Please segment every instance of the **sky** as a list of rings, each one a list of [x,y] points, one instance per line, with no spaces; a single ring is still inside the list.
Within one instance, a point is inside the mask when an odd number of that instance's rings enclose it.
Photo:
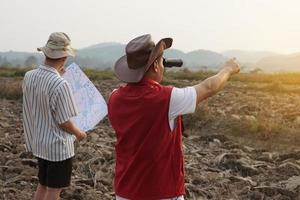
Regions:
[[[174,38],[173,47],[186,52],[199,49],[205,49],[220,52],[227,50],[236,49],[255,51],[269,51],[281,53],[291,53],[300,52],[300,0],[294,0],[174,0],[74,0],[0,0],[0,51],[25,51],[34,52],[37,48],[45,44],[51,32],[61,31],[66,33],[70,36],[73,46],[78,49],[102,42],[118,42],[126,44],[135,37],[150,32],[155,42],[164,37],[170,37]]]

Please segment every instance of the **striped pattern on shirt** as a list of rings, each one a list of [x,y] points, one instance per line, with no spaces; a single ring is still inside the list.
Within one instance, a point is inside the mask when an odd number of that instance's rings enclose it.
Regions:
[[[75,137],[72,135],[62,130],[58,125],[67,121],[78,114],[70,87],[65,79],[63,79],[55,69],[51,67],[41,65],[37,69],[29,71],[25,74],[22,87],[23,91],[23,121],[26,149],[31,152],[37,157],[51,161],[62,161],[74,156],[74,143]]]

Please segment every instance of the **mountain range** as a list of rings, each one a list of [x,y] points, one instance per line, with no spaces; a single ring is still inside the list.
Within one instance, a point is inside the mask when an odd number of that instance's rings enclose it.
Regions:
[[[219,68],[230,58],[235,57],[241,64],[243,71],[250,71],[256,69],[260,69],[265,72],[300,72],[300,53],[285,55],[287,54],[280,54],[272,52],[262,51],[253,51],[233,50],[225,51],[220,53],[201,49],[189,52],[184,52],[177,49],[169,49],[165,51],[164,56],[168,58],[181,58],[184,62],[184,66],[192,70],[215,70]],[[117,59],[125,54],[125,45],[120,43],[111,42],[109,43],[101,43],[77,50],[77,57],[69,59],[69,62],[77,62],[80,66],[90,68],[105,69],[112,68]],[[16,66],[18,67],[32,65],[36,65],[42,62],[44,56],[40,53],[20,52],[12,51],[0,52],[0,66]]]

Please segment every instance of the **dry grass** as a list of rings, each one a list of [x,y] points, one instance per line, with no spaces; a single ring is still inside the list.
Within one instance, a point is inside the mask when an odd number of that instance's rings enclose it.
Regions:
[[[286,84],[291,85],[300,84],[300,73],[287,73],[265,74],[241,73],[236,75],[231,78],[231,81],[235,81],[253,83],[259,83],[278,84],[278,85],[282,84]],[[213,71],[191,71],[187,68],[183,68],[179,70],[166,70],[164,78],[166,82],[174,80],[197,80],[195,81],[203,80],[217,73]],[[84,69],[84,71],[87,75],[89,77],[93,80],[107,80],[115,78],[113,71],[110,69],[103,70],[91,69]],[[0,70],[0,77],[22,77],[27,71],[32,68],[5,68],[1,67]]]
[[[264,83],[271,83],[290,84],[300,84],[300,73],[285,73],[265,74],[257,74],[245,73],[241,73],[231,78],[233,79],[230,80],[237,81],[245,82]]]
[[[235,81],[251,83],[266,83],[274,85],[275,84],[279,85],[284,84],[291,85],[300,84],[300,73],[284,73],[264,74],[242,73],[236,75],[231,78],[231,81]],[[217,73],[218,72],[210,71],[199,71],[193,72],[185,68],[186,69],[182,69],[175,71],[170,70],[166,72],[165,76],[166,80],[203,80]]]
[[[190,70],[186,68],[183,68],[179,70],[167,70],[165,73],[165,77],[163,77],[167,80],[203,80],[215,74],[215,72],[211,71],[190,71]]]
[[[114,76],[113,71],[109,69],[105,70],[88,69],[84,69],[84,71],[88,77],[92,80],[109,80],[114,78]],[[0,70],[0,77],[23,77],[27,71],[28,71],[34,68],[7,68],[1,67]]]
[[[102,70],[88,69],[84,69],[85,74],[92,80],[110,80],[115,78],[114,74],[112,70]]]
[[[22,82],[20,78],[11,79],[5,78],[1,78],[0,81],[1,82],[0,87],[0,98],[11,99],[21,99],[22,97],[22,85],[21,87]]]
[[[231,133],[231,134],[236,136],[249,135],[258,139],[263,140],[267,140],[271,138],[276,137],[279,133],[284,132],[287,127],[283,126],[285,125],[281,123],[280,122],[273,119],[267,118],[261,115],[263,115],[263,113],[259,113],[260,116],[256,116],[255,120],[247,119],[236,120],[230,119],[224,121],[225,126],[227,126],[227,132]]]
[[[188,115],[184,117],[185,127],[190,131],[194,131],[205,130],[214,131],[214,127],[219,130],[221,129],[225,132],[235,136],[247,135],[262,140],[267,140],[276,137],[282,133],[286,133],[295,132],[299,127],[294,124],[295,118],[300,117],[300,111],[298,112],[296,104],[288,102],[288,95],[296,96],[300,94],[300,88],[297,84],[300,80],[300,74],[290,73],[292,74],[241,74],[233,77],[231,83],[225,89],[228,95],[235,94],[227,99],[235,98],[234,103],[238,104],[242,104],[247,107],[261,108],[265,107],[269,109],[259,109],[255,112],[238,110],[232,113],[226,113],[226,117],[216,111],[219,109],[224,109],[223,104],[223,97],[215,97],[210,99],[199,106],[196,113],[192,115]],[[13,99],[20,99],[22,95],[21,85],[22,75],[26,70],[6,69],[0,69],[0,76],[7,76],[15,78],[0,78],[0,98]],[[213,74],[213,72],[192,72],[185,69],[177,71],[167,71],[163,83],[181,87],[195,84]],[[103,80],[110,80],[115,79],[112,70],[97,71],[99,70],[86,69],[85,72],[90,78],[96,82]],[[282,109],[276,113],[272,107],[268,108],[270,106],[268,101],[276,101],[270,97],[274,95],[282,96],[287,95],[285,102],[274,102],[274,105],[278,105],[276,109],[282,108],[288,104],[294,105],[291,111]],[[237,113],[242,116],[249,115],[255,117],[255,120],[246,120],[243,118],[239,120],[233,119],[230,115]],[[250,97],[259,92],[262,97],[246,100]],[[274,117],[269,116],[271,112],[274,112]],[[267,99],[265,103],[260,103]],[[285,120],[290,119],[290,122]]]
[[[33,68],[0,68],[0,98],[11,99],[21,99],[22,97],[22,90],[21,86],[22,84],[22,79],[27,71],[31,70]],[[114,79],[114,75],[112,71],[110,70],[101,70],[88,69],[84,70],[88,77],[92,80],[109,80]]]
[[[1,67],[0,70],[0,77],[23,77],[27,71],[31,70],[33,68],[9,68]]]

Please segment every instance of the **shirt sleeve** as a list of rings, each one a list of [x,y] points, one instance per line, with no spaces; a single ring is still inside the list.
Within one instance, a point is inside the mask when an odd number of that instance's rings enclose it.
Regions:
[[[172,90],[171,95],[169,110],[169,120],[174,120],[177,116],[191,113],[195,112],[196,107],[196,103],[197,97],[196,91],[194,87],[178,88],[174,87]]]
[[[76,107],[74,98],[70,87],[67,82],[63,82],[63,84],[58,87],[56,91],[54,106],[53,105],[54,109],[53,111],[54,113],[54,117],[58,124],[61,124],[67,121],[78,114],[77,108]]]

